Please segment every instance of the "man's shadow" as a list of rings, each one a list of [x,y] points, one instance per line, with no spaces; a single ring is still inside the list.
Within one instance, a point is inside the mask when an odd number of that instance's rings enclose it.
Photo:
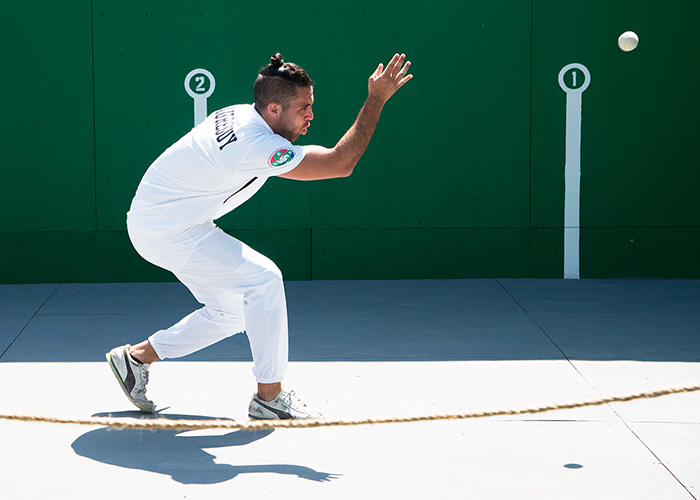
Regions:
[[[72,443],[72,447],[76,454],[99,462],[126,468],[143,470],[171,476],[173,480],[185,484],[211,484],[223,482],[234,478],[241,474],[258,473],[272,473],[298,476],[300,478],[320,482],[330,481],[339,475],[318,472],[305,466],[281,464],[273,464],[238,466],[215,463],[213,456],[203,449],[248,445],[271,434],[274,430],[247,431],[237,430],[218,436],[196,436],[180,435],[184,431],[170,430],[161,430],[153,431],[145,430],[101,428],[83,434]],[[112,413],[97,413],[94,417],[162,418],[184,420],[213,420],[213,417],[168,414],[156,414],[150,415],[135,411]]]

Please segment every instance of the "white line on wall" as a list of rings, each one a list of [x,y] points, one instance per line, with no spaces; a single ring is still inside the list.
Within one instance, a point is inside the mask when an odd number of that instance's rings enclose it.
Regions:
[[[214,92],[215,86],[215,80],[212,74],[205,69],[199,68],[189,72],[184,81],[184,85],[187,92],[194,100],[194,124],[195,126],[204,121],[207,115],[207,98]]]
[[[590,83],[590,73],[586,67],[576,62],[563,67],[558,76],[560,86],[566,93],[566,142],[565,165],[564,242],[564,279],[580,279],[580,190],[581,168],[581,129],[582,107],[582,94],[588,87]]]

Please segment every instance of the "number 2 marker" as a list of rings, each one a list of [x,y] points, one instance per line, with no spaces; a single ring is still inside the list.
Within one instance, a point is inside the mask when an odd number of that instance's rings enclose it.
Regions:
[[[195,126],[202,122],[207,117],[207,98],[212,95],[215,88],[215,80],[212,74],[207,70],[199,68],[189,72],[185,79],[184,83],[185,89],[190,96],[194,99],[194,124]]]

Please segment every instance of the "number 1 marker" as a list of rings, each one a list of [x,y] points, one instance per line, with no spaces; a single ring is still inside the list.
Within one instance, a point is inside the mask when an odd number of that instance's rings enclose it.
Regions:
[[[582,94],[588,87],[590,83],[590,74],[587,68],[580,64],[574,63],[566,66],[560,71],[558,78],[560,86],[566,93],[566,142],[565,165],[565,202],[564,225],[564,279],[580,279],[580,218],[581,138]],[[580,73],[584,81],[580,82]]]

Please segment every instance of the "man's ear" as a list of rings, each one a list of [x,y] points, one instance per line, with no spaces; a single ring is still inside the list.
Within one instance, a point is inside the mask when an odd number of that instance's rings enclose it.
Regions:
[[[279,103],[275,102],[270,102],[267,107],[267,111],[270,116],[277,118],[282,114],[282,107]]]

